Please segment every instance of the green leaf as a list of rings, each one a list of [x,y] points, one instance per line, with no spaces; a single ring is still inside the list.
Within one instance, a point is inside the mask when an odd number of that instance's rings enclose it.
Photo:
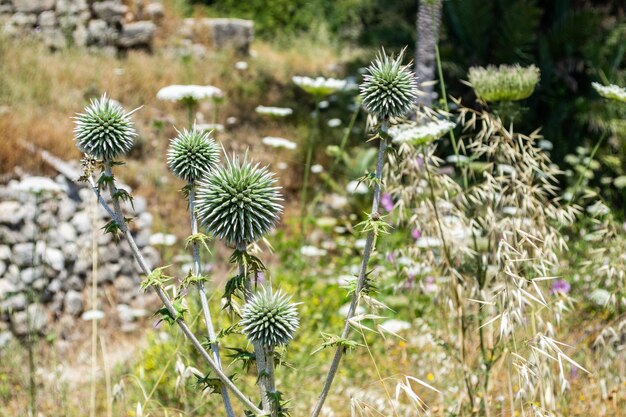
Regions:
[[[184,288],[188,288],[191,285],[196,285],[200,283],[205,282],[209,280],[209,277],[205,275],[200,275],[198,276],[193,274],[193,273],[190,269],[187,275],[183,280],[180,285]]]
[[[182,300],[178,299],[172,300],[172,306],[174,310],[175,314],[173,314],[164,306],[155,313],[154,316],[160,315],[161,319],[156,323],[158,324],[163,321],[166,321],[169,325],[173,325],[178,320],[183,318],[184,313],[189,310],[182,304]]]
[[[226,300],[225,304],[223,308],[224,310],[228,309],[233,310],[232,299],[235,296],[243,300],[243,296],[245,289],[246,275],[237,275],[228,280],[225,286],[225,291],[222,297]]]
[[[116,200],[126,201],[130,202],[131,205],[134,211],[134,202],[133,198],[126,190],[122,189],[118,189],[113,193],[112,198]]]
[[[376,237],[382,234],[388,234],[391,227],[386,221],[383,220],[384,216],[378,215],[378,218],[374,218],[371,214],[367,219],[359,223],[354,227],[360,228],[363,233],[373,232]]]
[[[144,279],[140,285],[140,289],[146,290],[150,287],[153,286],[162,288],[166,282],[173,278],[164,274],[163,271],[172,265],[168,265],[166,266],[156,268]]]
[[[324,349],[331,347],[341,347],[344,353],[346,352],[355,350],[358,347],[363,345],[355,341],[345,338],[338,336],[325,333],[321,333],[321,335],[324,340],[320,347],[313,351],[312,354],[314,354]]]
[[[191,235],[187,237],[185,245],[186,249],[189,245],[195,245],[193,244],[201,245],[205,248],[208,253],[211,253],[208,244],[209,240],[210,242],[210,237],[207,235],[203,233],[199,232]]]
[[[246,350],[246,349],[226,347],[226,349],[233,351],[234,353],[226,355],[230,358],[235,362],[241,362],[244,370],[248,372],[252,364],[255,363],[256,359],[254,352]]]
[[[107,233],[111,234],[114,240],[117,241],[119,240],[119,236],[121,232],[121,228],[115,220],[111,220],[105,224],[102,228],[103,229],[105,233]]]

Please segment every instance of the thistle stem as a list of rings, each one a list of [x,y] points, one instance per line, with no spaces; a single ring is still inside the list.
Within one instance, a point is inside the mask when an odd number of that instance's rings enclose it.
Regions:
[[[350,331],[350,320],[354,317],[358,304],[361,292],[364,286],[369,259],[374,248],[374,244],[375,236],[374,231],[370,231],[367,235],[360,269],[356,284],[356,290],[354,291],[349,309],[341,336],[342,339],[346,339]],[[385,154],[387,147],[387,141],[385,137],[379,138],[379,145],[375,175],[374,192],[370,217],[379,216],[379,203],[381,191],[381,185]],[[320,413],[327,396],[329,392],[334,378],[338,370],[340,362],[344,352],[344,346],[338,345],[335,351],[333,359],[321,393],[310,417],[317,417]],[[388,128],[388,123],[386,119],[382,122],[381,131],[386,135]]]
[[[270,406],[268,394],[269,379],[266,374],[266,363],[265,352],[260,343],[254,341],[253,345],[258,375],[258,380],[257,382],[262,399],[262,405],[263,411],[268,412],[270,411]],[[250,300],[253,294],[251,278],[250,280],[245,266],[242,261],[238,261],[239,276],[245,276],[244,285],[245,285],[244,300],[246,303]],[[240,252],[246,252],[246,244],[239,243],[236,248]]]
[[[237,388],[231,380],[226,376],[182,318],[177,318],[176,322],[184,335],[209,365],[216,375],[246,407],[257,415],[264,415],[264,412],[261,410]],[[146,275],[150,275],[152,271],[147,264],[126,224],[119,202],[116,198],[112,198],[113,202],[114,210],[109,206],[100,193],[100,191],[91,177],[89,179],[92,188],[102,206],[116,223],[126,238],[135,259],[140,267],[141,271]],[[177,317],[178,314],[167,294],[161,287],[153,286],[157,294],[169,312],[173,317]],[[110,162],[105,162],[105,175],[112,176],[111,166]],[[111,185],[111,192],[113,195],[118,191],[113,181]]]
[[[208,303],[204,283],[201,279],[197,285],[200,300],[207,330],[210,347],[213,353],[213,358],[217,365],[221,367],[221,360],[215,332],[212,321],[210,309]],[[189,182],[189,210],[192,235],[198,234],[198,224],[195,209],[195,193],[194,182]],[[202,273],[202,269],[200,259],[200,255],[199,244],[194,241],[192,246],[194,263],[194,275],[199,278]],[[231,417],[235,416],[226,386],[221,384],[221,393],[227,416]]]

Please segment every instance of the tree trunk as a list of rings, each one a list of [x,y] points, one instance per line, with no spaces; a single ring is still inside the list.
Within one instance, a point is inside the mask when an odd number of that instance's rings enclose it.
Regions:
[[[420,90],[425,94],[420,94],[416,101],[418,105],[430,106],[435,98],[434,84],[436,71],[436,46],[438,42],[441,19],[442,0],[418,0],[418,10],[416,27],[415,72]]]

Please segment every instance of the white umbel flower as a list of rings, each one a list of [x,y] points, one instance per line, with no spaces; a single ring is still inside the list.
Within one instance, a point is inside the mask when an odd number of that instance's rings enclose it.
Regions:
[[[221,89],[209,85],[205,86],[197,85],[170,85],[159,90],[157,94],[157,99],[168,101],[197,101],[205,99],[219,99],[223,97],[223,93]]]
[[[602,97],[626,103],[626,88],[622,87],[612,84],[605,86],[593,81],[592,86]]]
[[[347,80],[342,80],[331,78],[326,78],[322,77],[312,78],[305,76],[294,76],[292,78],[293,82],[305,91],[310,94],[318,96],[327,96],[345,88],[347,84]]]
[[[285,117],[293,114],[293,110],[290,108],[277,107],[265,106],[260,105],[255,108],[255,111],[259,114],[264,115],[272,117]]]
[[[268,136],[262,139],[262,143],[268,146],[279,148],[284,148],[292,150],[296,149],[297,146],[296,143],[284,138]]]
[[[414,145],[424,145],[435,141],[443,136],[455,127],[455,123],[445,120],[440,120],[436,121],[432,121],[421,125],[400,125],[394,126],[389,129],[389,133],[393,138],[392,142],[396,144],[408,143]]]

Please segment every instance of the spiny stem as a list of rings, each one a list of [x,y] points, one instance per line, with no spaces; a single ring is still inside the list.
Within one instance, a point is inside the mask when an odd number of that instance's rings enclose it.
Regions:
[[[258,342],[254,342],[253,345],[258,375],[258,384],[262,400],[263,411],[268,412],[270,411],[270,406],[268,394],[268,379],[265,375],[266,366],[265,353],[263,348]],[[245,276],[244,285],[245,285],[244,298],[245,302],[249,301],[253,295],[252,284],[251,280],[248,275],[246,268],[241,260],[238,262],[239,276]],[[240,252],[246,252],[246,244],[239,243],[236,248]]]
[[[212,321],[210,309],[208,304],[206,291],[204,286],[204,282],[200,280],[197,285],[198,291],[208,335],[208,338],[215,362],[221,369],[221,360],[215,332]],[[192,235],[198,234],[198,224],[195,211],[195,195],[194,182],[189,182],[189,207],[191,228]],[[199,278],[202,273],[202,269],[200,259],[200,252],[198,242],[194,241],[192,245],[194,264],[194,275]],[[235,417],[234,413],[228,392],[225,385],[221,385],[221,393],[226,413],[228,417]]]
[[[258,408],[255,404],[246,397],[223,372],[181,317],[175,321],[185,336],[208,364],[217,376],[247,408],[257,415],[264,415],[264,412]],[[149,275],[153,272],[148,266],[125,222],[119,202],[113,197],[113,202],[114,210],[109,206],[101,195],[99,190],[92,178],[89,178],[91,186],[102,206],[117,224],[126,238],[135,259],[139,265],[143,274]],[[169,298],[169,297],[161,287],[154,286],[155,291],[171,315],[175,317],[178,315]],[[108,161],[105,165],[105,174],[112,177],[111,165]],[[114,195],[118,190],[114,183],[111,186],[111,193]]]
[[[370,231],[367,236],[359,273],[356,284],[356,289],[353,294],[351,302],[341,336],[342,339],[346,339],[350,331],[350,320],[354,317],[358,304],[361,292],[364,286],[369,259],[374,248],[374,244],[375,236],[374,231]],[[385,137],[380,137],[375,176],[374,193],[370,216],[379,216],[379,204],[381,189],[382,174],[387,146],[387,141]],[[310,417],[317,417],[320,413],[327,396],[329,392],[334,378],[338,370],[340,362],[344,352],[343,346],[339,345],[335,351],[333,359],[321,393]],[[387,120],[382,123],[381,130],[385,135],[388,129]]]

